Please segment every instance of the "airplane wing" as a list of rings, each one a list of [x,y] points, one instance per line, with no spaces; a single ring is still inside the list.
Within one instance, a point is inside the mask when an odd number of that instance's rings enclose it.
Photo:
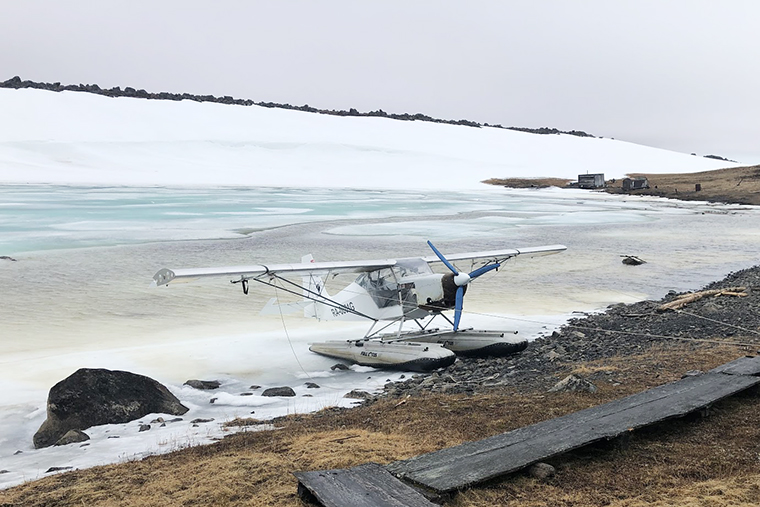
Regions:
[[[153,278],[153,285],[162,286],[177,281],[191,281],[195,279],[207,277],[225,277],[233,281],[238,281],[268,275],[289,276],[302,276],[306,275],[325,276],[332,274],[357,273],[374,271],[378,269],[392,267],[398,261],[391,259],[386,260],[366,261],[319,262],[284,264],[238,266],[207,268],[191,268],[175,269],[163,268],[156,273]]]
[[[393,259],[384,260],[321,262],[221,267],[211,268],[193,268],[175,269],[163,268],[156,273],[153,278],[153,285],[162,286],[174,282],[187,281],[207,277],[225,277],[235,282],[268,275],[277,276],[303,276],[307,275],[324,276],[351,273],[371,272],[379,269],[392,267],[397,264],[397,260]],[[553,254],[567,249],[562,244],[520,249],[511,249],[475,252],[450,255],[446,257],[451,261],[464,261],[469,260],[474,264],[485,265],[504,261],[515,256],[522,255],[530,257]],[[426,263],[441,262],[437,256],[422,257]]]
[[[474,252],[450,255],[446,253],[446,259],[452,262],[470,260],[473,265],[484,265],[494,263],[501,263],[513,257],[519,256],[534,257],[555,254],[566,250],[568,248],[563,245],[550,245],[534,247]],[[442,262],[440,258],[436,256],[422,257],[427,263]]]

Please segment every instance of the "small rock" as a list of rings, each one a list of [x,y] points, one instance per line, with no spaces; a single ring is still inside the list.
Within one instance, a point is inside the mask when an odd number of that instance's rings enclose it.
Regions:
[[[151,429],[151,425],[149,424],[140,424],[139,427],[139,432],[142,432],[147,431]]]
[[[201,418],[197,418],[193,420],[192,419],[191,424],[206,423],[214,421],[214,418],[205,419]]]
[[[219,381],[208,381],[193,379],[185,382],[184,385],[187,385],[196,389],[205,390],[211,390],[219,388],[221,384]]]
[[[18,261],[14,258],[7,256],[0,256],[0,260],[6,260],[15,262]]]
[[[151,424],[163,423],[164,421],[165,420],[161,417],[159,417],[151,421]]]
[[[216,397],[214,397],[210,399],[209,402],[211,404],[215,403],[215,400],[216,402],[218,398]]]
[[[257,390],[261,388],[261,386],[259,385],[251,385],[249,389],[252,390]]]
[[[597,389],[594,384],[575,375],[569,375],[553,386],[548,392],[558,392],[571,391],[595,393]]]
[[[707,314],[715,314],[720,312],[721,310],[721,306],[712,301],[707,301],[702,307],[701,312]]]
[[[67,467],[51,467],[47,469],[45,473],[49,473],[61,471],[71,470],[74,468],[70,466],[65,466]]]
[[[251,396],[254,394],[250,392],[244,392],[239,394],[241,396]]]
[[[320,386],[318,384],[310,382],[308,382],[305,384],[308,389],[311,389],[320,388]]]
[[[331,367],[331,370],[347,370],[350,368],[344,364],[340,363],[337,363]]]
[[[538,480],[543,481],[551,478],[555,476],[556,470],[553,466],[546,463],[541,462],[535,464],[528,469],[528,475]]]
[[[87,434],[80,430],[71,429],[53,445],[59,446],[83,442],[89,440],[90,438]]]
[[[10,471],[8,470],[0,470],[0,474],[10,473]]]
[[[13,454],[16,455],[23,454],[23,451],[19,450],[18,450]]]
[[[265,390],[262,394],[262,396],[271,397],[283,396],[284,397],[293,397],[296,395],[293,389],[290,387],[284,386],[286,387],[279,387],[269,388]]]
[[[344,398],[353,399],[368,400],[374,398],[371,394],[365,391],[359,390],[353,390],[348,393],[344,395]]]

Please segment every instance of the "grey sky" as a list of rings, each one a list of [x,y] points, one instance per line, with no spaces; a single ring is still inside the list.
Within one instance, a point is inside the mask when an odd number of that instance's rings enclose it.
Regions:
[[[2,0],[0,10],[0,81],[18,75],[25,79],[65,83],[96,83],[103,87],[128,86],[149,90],[221,95],[326,108],[420,112],[437,117],[521,126],[584,130],[594,134],[689,153],[716,154],[748,163],[760,164],[760,38],[757,34],[760,3],[754,0],[649,0],[419,1],[206,1]]]

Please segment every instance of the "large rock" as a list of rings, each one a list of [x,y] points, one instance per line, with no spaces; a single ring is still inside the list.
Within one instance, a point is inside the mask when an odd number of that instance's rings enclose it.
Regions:
[[[51,388],[47,403],[47,418],[33,437],[35,448],[47,447],[54,444],[71,430],[83,430],[90,427],[105,424],[125,423],[152,413],[161,413],[179,415],[186,413],[188,409],[160,383],[148,377],[124,371],[113,371],[105,369],[80,369]]]

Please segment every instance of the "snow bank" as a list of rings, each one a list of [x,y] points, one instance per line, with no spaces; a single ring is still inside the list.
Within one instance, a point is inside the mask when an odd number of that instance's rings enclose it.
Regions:
[[[401,121],[378,117],[339,117],[288,110],[193,102],[114,98],[79,92],[53,92],[31,89],[0,89],[0,108],[6,121],[0,122],[0,183],[108,184],[113,185],[209,185],[347,188],[382,188],[473,189],[483,186],[478,182],[493,177],[551,177],[576,178],[578,174],[602,172],[610,179],[632,172],[664,173],[702,171],[737,165],[727,162],[709,159],[608,139],[579,137],[568,135],[539,135],[494,128],[479,128],[414,121]]]

